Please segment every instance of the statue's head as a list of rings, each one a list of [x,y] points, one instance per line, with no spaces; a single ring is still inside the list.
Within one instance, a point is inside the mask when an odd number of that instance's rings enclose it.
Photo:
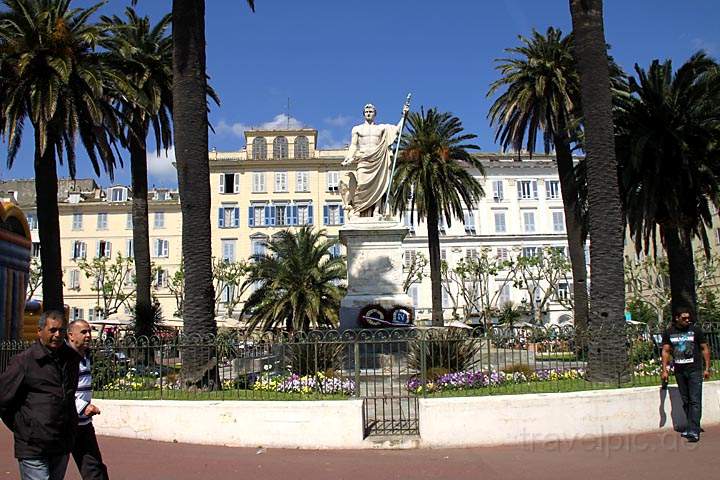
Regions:
[[[364,106],[363,114],[366,121],[371,122],[375,119],[376,113],[376,109],[374,105],[370,103],[369,103]]]

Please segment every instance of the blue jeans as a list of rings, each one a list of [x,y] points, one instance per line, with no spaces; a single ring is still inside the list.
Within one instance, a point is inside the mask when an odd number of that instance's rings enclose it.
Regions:
[[[687,419],[686,432],[694,434],[700,435],[700,424],[702,409],[702,395],[703,373],[702,369],[691,369],[687,370],[676,368],[675,373],[678,389],[682,399],[683,407]]]
[[[61,480],[64,478],[69,458],[68,454],[40,458],[24,459],[18,459],[21,480]]]

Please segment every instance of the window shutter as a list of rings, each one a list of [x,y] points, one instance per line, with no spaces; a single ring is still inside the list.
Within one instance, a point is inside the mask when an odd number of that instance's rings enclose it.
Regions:
[[[225,174],[220,174],[219,179],[220,180],[219,185],[219,193],[225,193]]]
[[[324,225],[328,225],[329,223],[329,207],[326,205],[324,205],[323,208],[323,218],[324,216],[323,223]]]
[[[264,172],[260,172],[259,175],[260,191],[262,192],[266,191],[265,180],[266,175],[265,174]]]
[[[341,204],[338,206],[339,214],[339,218],[340,224],[344,224],[344,209]]]
[[[112,246],[111,242],[107,241],[105,244],[105,247],[106,255],[108,258],[112,258]]]
[[[255,226],[254,223],[254,207],[250,206],[248,209],[248,226],[252,226],[251,227]]]
[[[218,211],[218,226],[219,228],[223,228],[225,227],[224,222],[224,208],[219,208]]]
[[[517,191],[518,199],[522,199],[522,187],[523,183],[521,181],[517,181]]]
[[[265,213],[264,224],[265,226],[269,226],[270,224],[270,215],[271,206],[266,206],[264,207]]]
[[[274,226],[275,226],[276,222],[276,210],[275,206],[270,206],[269,209],[270,214],[269,225]]]
[[[308,217],[307,223],[308,225],[312,225],[313,223],[313,207],[314,206],[310,205],[308,207],[308,214],[307,219]]]
[[[164,257],[168,257],[169,255],[169,241],[167,240],[163,240],[163,255]]]
[[[293,205],[289,207],[289,225],[298,225],[298,207],[297,205]]]
[[[538,185],[536,180],[534,180],[531,182],[532,188],[532,193],[533,199],[538,199]]]
[[[239,173],[235,173],[234,176],[234,193],[239,193],[240,191],[240,175]]]
[[[86,242],[80,242],[80,258],[85,259],[87,255],[87,247],[85,243]]]
[[[240,219],[240,208],[236,206],[233,210],[233,227],[239,227]]]
[[[99,241],[96,241],[96,257],[98,257],[98,259],[101,255],[101,241],[97,240]]]

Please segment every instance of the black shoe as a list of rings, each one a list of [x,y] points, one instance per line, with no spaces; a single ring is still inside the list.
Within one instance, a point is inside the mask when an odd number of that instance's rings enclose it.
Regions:
[[[681,435],[682,438],[688,438],[689,434],[690,433],[686,430],[682,432]]]
[[[697,434],[693,433],[688,433],[687,437],[686,437],[689,443],[694,443],[699,442],[700,438],[701,437]]]

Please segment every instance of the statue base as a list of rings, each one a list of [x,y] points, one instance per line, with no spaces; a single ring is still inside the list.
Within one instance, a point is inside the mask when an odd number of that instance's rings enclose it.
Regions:
[[[412,300],[402,289],[403,280],[402,242],[409,230],[395,220],[381,219],[374,217],[355,217],[339,231],[340,240],[347,248],[348,283],[346,296],[341,300],[340,317],[340,330],[374,327],[402,328],[412,323],[413,308]],[[361,320],[362,313],[367,320]]]

